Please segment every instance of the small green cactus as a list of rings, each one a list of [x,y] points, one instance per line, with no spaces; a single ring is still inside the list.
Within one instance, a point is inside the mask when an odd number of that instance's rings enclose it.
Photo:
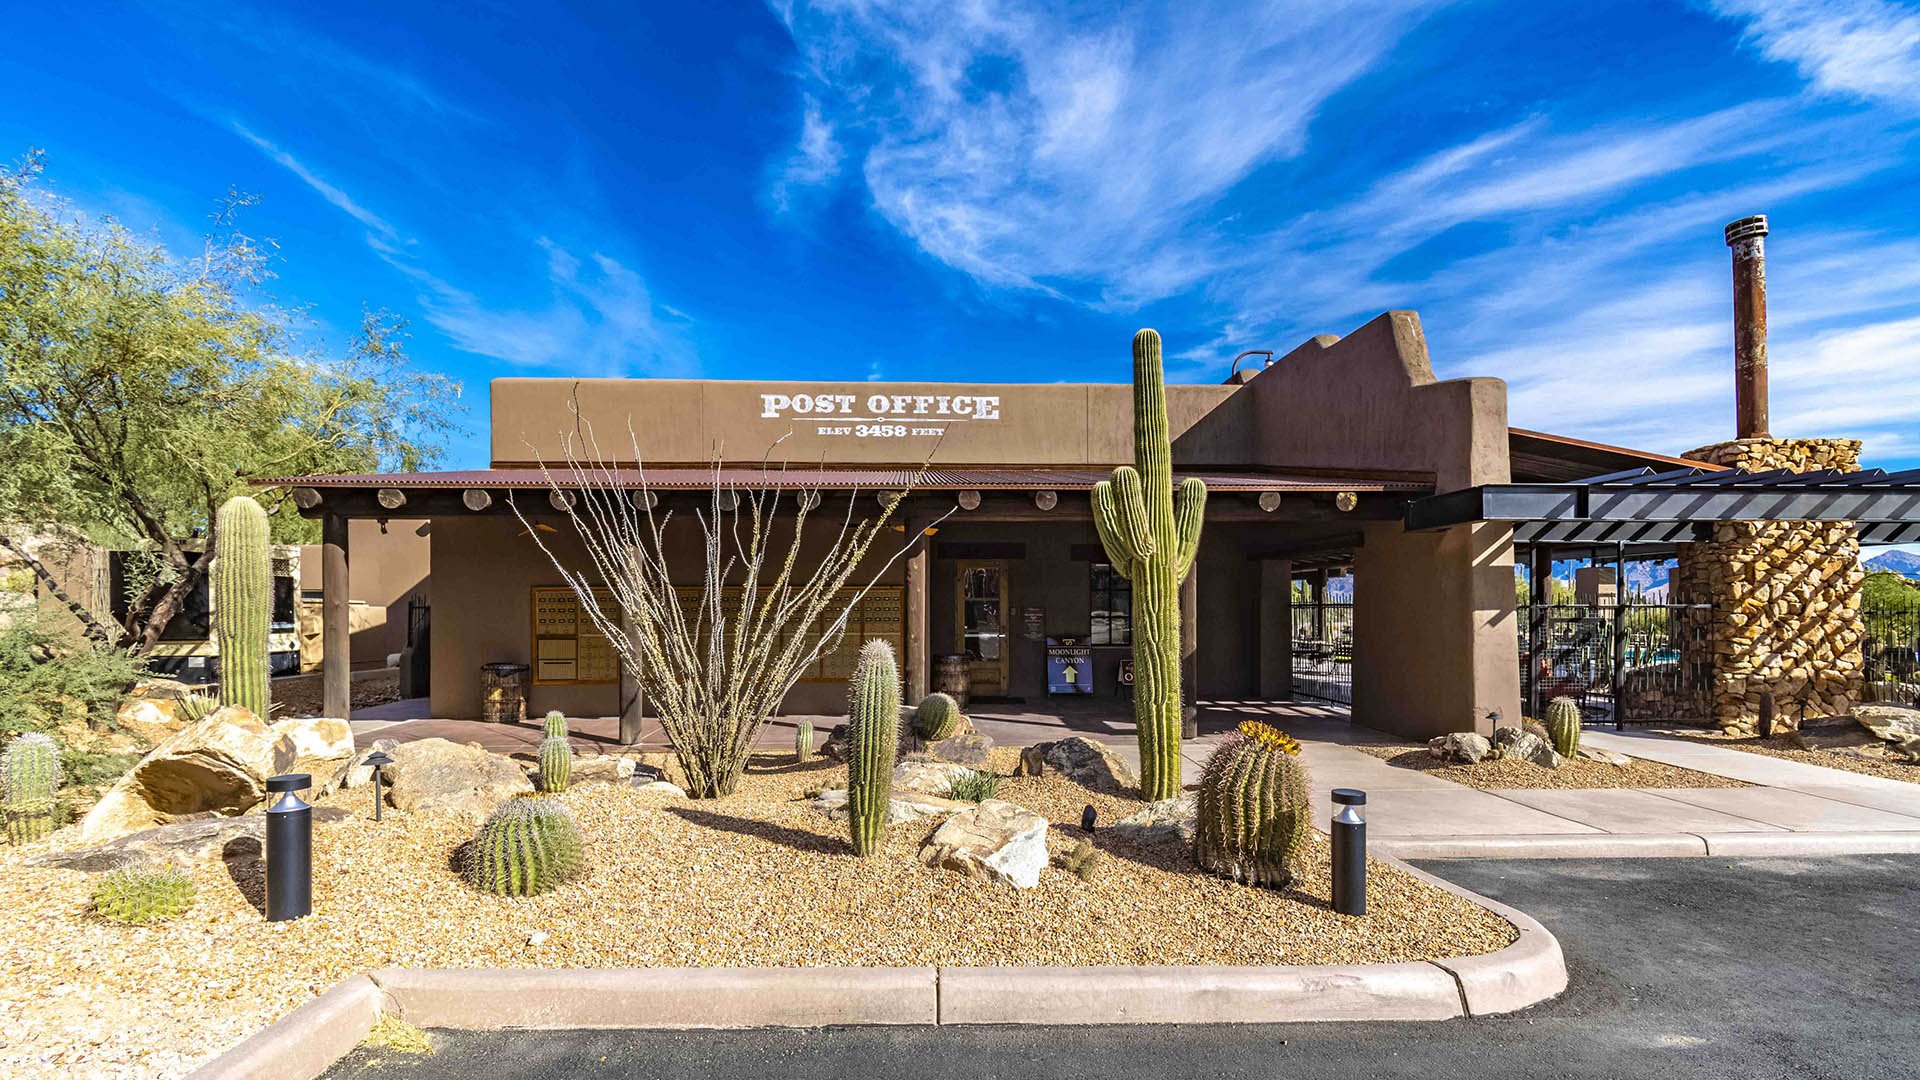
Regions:
[[[540,788],[544,793],[555,794],[566,791],[570,783],[573,755],[569,742],[564,736],[554,737],[544,738],[539,747],[539,774]]]
[[[547,713],[544,719],[543,732],[543,737],[549,739],[555,738],[566,739],[569,735],[568,725],[565,716],[559,710],[552,710]]]
[[[950,695],[936,692],[921,701],[915,711],[913,718],[914,731],[925,742],[938,742],[952,737],[959,732],[963,718],[957,702]]]
[[[948,797],[954,800],[978,803],[992,798],[996,795],[1000,778],[997,774],[979,770],[971,770],[964,775],[956,776],[950,783]]]
[[[795,760],[799,763],[804,763],[812,759],[814,748],[814,728],[810,720],[799,720],[796,726],[795,741]]]
[[[1581,715],[1577,702],[1570,697],[1556,697],[1550,701],[1546,711],[1546,727],[1549,740],[1554,750],[1563,757],[1573,758],[1578,752],[1582,730]]]
[[[54,798],[61,779],[61,764],[58,744],[49,736],[35,731],[17,736],[0,759],[0,792],[4,798],[4,813],[9,841],[16,846],[42,839],[54,830]]]
[[[863,645],[850,684],[849,713],[849,820],[852,844],[857,855],[866,856],[879,851],[890,799],[890,785],[896,757],[900,715],[898,670],[891,644],[876,638]]]
[[[491,814],[473,841],[465,864],[468,882],[482,891],[503,896],[528,896],[548,891],[578,876],[585,868],[584,842],[576,822],[563,804],[551,799],[538,798],[509,801]]]
[[[1299,744],[1289,736],[1265,724],[1248,720],[1216,750],[1205,768],[1198,795],[1194,851],[1197,864],[1211,872],[1252,885],[1282,888],[1293,882],[1295,864],[1312,826],[1307,777],[1298,757]]]
[[[1057,858],[1058,864],[1084,881],[1091,881],[1096,876],[1098,869],[1105,857],[1088,839],[1081,839],[1072,851]]]
[[[264,721],[270,713],[270,675],[269,638],[273,593],[268,518],[262,506],[244,494],[227,500],[217,511],[214,535],[213,620],[218,649],[221,705],[242,705]]]
[[[113,871],[100,881],[92,895],[91,909],[102,918],[125,924],[140,924],[176,917],[190,909],[196,897],[196,888],[192,878],[184,869],[168,866],[134,866]]]

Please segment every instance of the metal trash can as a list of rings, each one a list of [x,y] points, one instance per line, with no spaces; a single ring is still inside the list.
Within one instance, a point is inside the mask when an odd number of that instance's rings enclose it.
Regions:
[[[527,719],[526,705],[530,665],[512,662],[491,662],[482,665],[482,678],[483,720],[490,723],[525,723]]]

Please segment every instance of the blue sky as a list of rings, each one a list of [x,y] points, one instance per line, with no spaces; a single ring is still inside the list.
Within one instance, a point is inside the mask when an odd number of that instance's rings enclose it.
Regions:
[[[0,54],[0,157],[46,148],[49,185],[85,212],[110,214],[188,253],[229,187],[260,195],[244,224],[281,247],[274,298],[310,310],[316,340],[340,342],[367,305],[410,319],[415,362],[464,380],[468,433],[450,447],[449,467],[484,465],[486,380],[507,375],[603,374],[1123,381],[1132,330],[1158,326],[1176,379],[1218,381],[1240,349],[1289,349],[1315,333],[1346,331],[1388,307],[1419,310],[1440,375],[1504,376],[1514,424],[1674,453],[1732,435],[1727,220],[1769,213],[1774,433],[1861,436],[1874,464],[1920,466],[1920,11],[1882,0],[1619,3],[1084,4],[966,0],[900,6],[872,2],[567,6],[37,4],[13,12]]]

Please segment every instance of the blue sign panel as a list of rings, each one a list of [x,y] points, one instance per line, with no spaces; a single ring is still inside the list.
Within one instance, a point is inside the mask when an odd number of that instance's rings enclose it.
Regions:
[[[1047,675],[1048,693],[1053,695],[1070,694],[1091,694],[1093,679],[1091,652],[1084,639],[1068,637],[1047,637]]]

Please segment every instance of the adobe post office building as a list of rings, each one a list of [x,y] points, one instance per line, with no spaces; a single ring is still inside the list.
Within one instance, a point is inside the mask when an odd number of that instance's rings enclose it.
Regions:
[[[1522,716],[1523,655],[1541,657],[1543,626],[1516,617],[1516,555],[1534,562],[1536,590],[1557,553],[1603,550],[1615,557],[1681,558],[1679,575],[1709,591],[1690,650],[1670,665],[1700,672],[1668,705],[1704,719],[1750,716],[1764,692],[1832,708],[1858,693],[1858,542],[1920,540],[1920,475],[1857,471],[1858,442],[1772,439],[1764,429],[1764,370],[1741,385],[1742,438],[1675,458],[1510,428],[1500,379],[1436,380],[1417,315],[1390,311],[1343,337],[1318,336],[1258,371],[1233,373],[1223,384],[1167,387],[1175,476],[1201,476],[1210,489],[1200,555],[1182,596],[1187,670],[1195,699],[1286,699],[1298,692],[1294,582],[1305,578],[1319,598],[1328,572],[1351,575],[1351,624],[1338,635],[1355,721],[1412,737],[1492,727]],[[899,646],[909,702],[957,679],[977,699],[1018,701],[1039,712],[1061,696],[1120,702],[1129,647],[1130,586],[1108,569],[1090,516],[1090,488],[1133,456],[1131,383],[1074,385],[506,379],[492,383],[492,468],[467,472],[282,478],[306,514],[326,521],[322,573],[331,633],[345,634],[351,520],[427,519],[433,594],[430,716],[480,716],[483,664],[529,665],[528,711],[637,718],[633,691],[514,507],[564,560],[587,561],[541,462],[563,481],[575,406],[636,497],[635,446],[659,509],[677,512],[668,540],[686,574],[701,573],[695,508],[709,502],[715,477],[738,489],[767,484],[762,458],[788,462],[787,486],[817,486],[826,501],[808,528],[831,531],[847,509],[868,518],[928,464],[869,558],[869,572],[907,544],[860,606],[843,648],[811,669],[784,704],[784,712],[839,714],[858,642],[880,636]],[[347,711],[344,649],[328,644],[328,715]],[[1130,379],[1126,343],[1115,342],[1113,371]],[[1544,662],[1528,689],[1537,696],[1557,661]]]

